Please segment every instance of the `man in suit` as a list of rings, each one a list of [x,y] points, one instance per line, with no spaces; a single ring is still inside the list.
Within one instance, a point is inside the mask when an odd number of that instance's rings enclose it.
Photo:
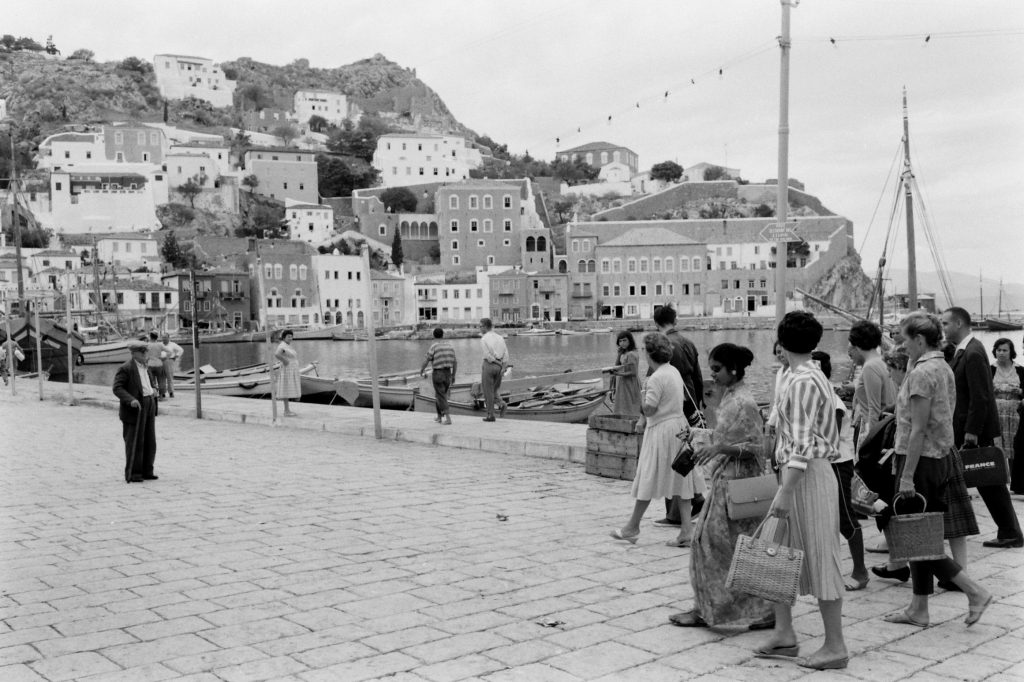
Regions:
[[[942,314],[942,325],[946,339],[957,347],[950,363],[955,376],[956,400],[953,416],[954,440],[956,446],[968,448],[993,445],[995,438],[1000,437],[1000,428],[988,355],[982,343],[972,335],[970,314],[961,307],[951,307]],[[979,487],[978,491],[998,528],[997,538],[983,542],[985,547],[1008,548],[1024,548],[1024,536],[1013,508],[1008,488],[1004,485]]]
[[[157,413],[156,380],[147,364],[148,346],[144,341],[132,340],[127,345],[132,358],[118,368],[113,384],[113,392],[120,400],[119,417],[122,422],[126,454],[125,478],[126,482],[139,482],[158,479],[153,470],[156,451],[155,420]]]

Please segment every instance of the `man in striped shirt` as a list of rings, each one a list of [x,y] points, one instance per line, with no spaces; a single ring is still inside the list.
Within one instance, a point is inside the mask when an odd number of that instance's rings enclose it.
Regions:
[[[432,366],[432,382],[435,393],[435,406],[438,415],[433,421],[447,425],[451,425],[449,402],[450,392],[457,370],[457,359],[454,349],[449,342],[443,339],[444,333],[442,327],[438,327],[433,330],[433,335],[436,340],[428,350],[421,371],[421,376],[425,376],[426,368]]]

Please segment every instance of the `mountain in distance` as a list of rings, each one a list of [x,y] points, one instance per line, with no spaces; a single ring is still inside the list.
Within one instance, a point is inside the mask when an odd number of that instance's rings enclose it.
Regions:
[[[937,298],[937,307],[942,308],[957,305],[966,309],[974,315],[982,313],[984,317],[995,317],[999,308],[999,295],[1000,283],[998,279],[984,278],[979,282],[978,276],[957,272],[950,272],[949,277],[955,302],[948,302],[942,291],[938,275],[933,272],[924,272],[918,271],[917,276],[919,293],[935,294]],[[1002,310],[1018,317],[1024,312],[1024,284],[1003,281]],[[885,283],[887,293],[907,293],[907,270],[889,269],[886,275],[892,280]],[[984,311],[980,310],[983,296]]]

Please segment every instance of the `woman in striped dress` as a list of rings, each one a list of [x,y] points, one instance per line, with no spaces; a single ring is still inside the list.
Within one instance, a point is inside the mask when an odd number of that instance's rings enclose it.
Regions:
[[[768,514],[789,525],[790,545],[805,552],[800,582],[800,593],[816,596],[824,625],[825,639],[819,651],[797,661],[801,666],[816,669],[846,668],[848,653],[843,635],[841,618],[844,587],[840,563],[838,490],[830,462],[838,458],[839,438],[831,386],[810,356],[824,333],[821,324],[807,311],[795,311],[786,314],[778,326],[778,341],[789,361],[790,379],[784,394],[779,398],[777,455],[782,483]],[[792,610],[789,604],[775,604],[776,625],[772,637],[756,652],[761,657],[796,658],[800,651],[792,621]]]

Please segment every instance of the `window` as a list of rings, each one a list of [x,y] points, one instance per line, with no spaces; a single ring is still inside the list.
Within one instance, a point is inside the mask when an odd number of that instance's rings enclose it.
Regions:
[[[266,279],[273,279],[273,270],[271,264],[266,264],[265,267],[264,275]]]
[[[654,287],[654,294],[657,296],[661,296],[663,292],[663,288],[661,284],[655,284]]]
[[[747,287],[752,289],[753,287],[754,289],[755,284],[754,280],[750,279],[752,280],[748,280]]]
[[[299,280],[306,280],[307,278],[308,269],[306,265],[299,265]]]
[[[726,291],[729,287],[729,280],[724,279],[722,280],[721,281],[721,289]]]
[[[572,239],[572,251],[575,252],[579,252],[580,250],[580,243],[578,239],[574,239],[573,241]]]
[[[674,295],[674,285],[673,283],[669,283],[666,285],[667,289],[667,294],[671,296]]]
[[[491,265],[495,264],[495,259],[493,255],[488,255],[487,258],[487,265]]]
[[[493,221],[490,219],[484,219],[483,224],[483,233],[489,233],[493,232]]]
[[[478,221],[475,219],[471,219],[470,222],[470,231],[473,232],[477,232],[479,228]]]
[[[452,219],[450,222],[450,228],[451,232],[457,232],[459,227],[457,219]]]
[[[726,265],[725,261],[719,261],[718,269],[723,270],[725,269],[725,265]]]
[[[674,268],[675,260],[671,258],[666,258],[664,262],[664,268],[665,272],[673,272]]]
[[[621,259],[615,258],[612,262],[612,273],[621,273],[622,267]]]
[[[387,228],[385,224],[380,224],[379,227],[379,235],[382,236],[386,236],[387,230]]]
[[[726,247],[726,255],[728,256],[732,256],[733,254],[733,248],[731,247]]]
[[[274,279],[283,279],[283,266],[280,264],[274,264]]]
[[[505,232],[511,232],[512,230],[512,225],[511,220],[507,219],[506,218],[503,222],[503,228]]]
[[[512,207],[512,200],[510,195],[504,195],[503,198],[503,207],[507,209]]]
[[[507,247],[511,246],[511,240],[507,239],[504,239],[503,242],[503,246]]]
[[[627,272],[631,273],[635,273],[637,270],[637,266],[636,259],[630,258],[627,262]]]
[[[453,255],[452,258],[452,264],[455,265],[459,265],[460,263],[460,257],[457,255]]]
[[[291,264],[289,267],[289,279],[294,280],[298,278],[298,268],[296,264]]]
[[[628,286],[628,296],[632,297],[636,295],[636,286],[635,284],[631,284],[629,285]]]
[[[485,246],[485,241],[481,239],[480,238],[477,242],[478,247],[480,248],[484,248]]]
[[[478,197],[475,195],[471,195],[468,200],[468,208],[474,210],[478,208]]]
[[[609,285],[602,285],[602,296],[606,297],[610,295],[610,289]]]
[[[601,273],[610,273],[611,269],[611,263],[610,259],[605,258],[601,260]]]
[[[459,207],[459,199],[457,195],[451,195],[449,198],[449,209],[457,210]]]
[[[578,270],[576,270],[580,273],[586,273],[587,269],[586,268],[586,261],[582,259],[581,258],[578,262]]]
[[[640,272],[647,273],[649,264],[647,258],[640,258]]]
[[[740,289],[740,280],[733,280],[733,289]]]
[[[459,244],[458,240],[452,240],[451,243],[451,250],[455,251],[459,249]]]
[[[701,285],[699,284],[694,284],[693,287],[693,294],[698,297],[701,293]]]
[[[760,279],[759,282],[759,287],[762,288],[766,288],[767,284],[767,283],[766,279]]]
[[[754,248],[754,254],[756,255],[760,254],[760,247],[759,245],[755,245]]]
[[[482,199],[482,204],[484,209],[493,209],[493,200],[491,195],[484,195]]]
[[[660,258],[654,258],[652,261],[652,272],[662,272],[662,262]]]
[[[123,137],[123,133],[121,132],[115,132],[115,140],[114,140],[116,145],[123,145],[124,142]]]
[[[618,283],[613,286],[613,295],[617,297],[621,296],[621,287]]]
[[[701,268],[700,263],[700,258],[695,256],[692,260],[693,266],[693,270],[698,272]]]

